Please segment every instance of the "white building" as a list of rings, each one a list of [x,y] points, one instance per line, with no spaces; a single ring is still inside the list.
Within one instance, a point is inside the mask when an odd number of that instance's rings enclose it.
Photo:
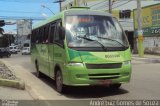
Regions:
[[[17,34],[16,43],[21,44],[26,40],[27,40],[27,38],[31,33],[32,28],[32,24],[31,20],[17,20],[16,25],[17,23]]]
[[[17,20],[17,34],[20,36],[27,35],[31,34],[31,25],[32,27],[31,22],[30,20]]]

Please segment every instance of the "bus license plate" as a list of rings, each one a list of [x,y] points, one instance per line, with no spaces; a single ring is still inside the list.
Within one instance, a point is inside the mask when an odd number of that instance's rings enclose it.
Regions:
[[[101,80],[100,83],[103,84],[107,84],[107,85],[112,83],[112,80]]]

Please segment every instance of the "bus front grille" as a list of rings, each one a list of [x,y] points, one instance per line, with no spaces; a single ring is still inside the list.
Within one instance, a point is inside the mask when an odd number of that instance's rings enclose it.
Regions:
[[[122,64],[123,63],[109,63],[107,64],[86,64],[87,69],[108,69],[121,68]]]
[[[89,78],[89,79],[94,80],[100,80],[111,79],[115,79],[120,77],[121,75],[118,73],[110,73],[108,74],[88,74]]]

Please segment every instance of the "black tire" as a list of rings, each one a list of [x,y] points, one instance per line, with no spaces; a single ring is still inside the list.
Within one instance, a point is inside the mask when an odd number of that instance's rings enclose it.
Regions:
[[[64,93],[65,91],[65,85],[63,85],[63,79],[62,72],[59,70],[57,70],[55,76],[56,74],[55,78],[56,84],[56,90],[60,93]]]
[[[39,66],[38,62],[35,63],[36,69],[36,75],[39,79],[40,78],[43,76],[41,72],[39,70]]]
[[[116,90],[120,88],[121,86],[121,84],[119,83],[117,84],[112,84],[108,87],[110,87],[110,89]]]

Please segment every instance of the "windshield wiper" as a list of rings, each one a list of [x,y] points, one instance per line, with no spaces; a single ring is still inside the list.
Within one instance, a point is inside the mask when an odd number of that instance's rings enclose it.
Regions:
[[[85,39],[85,40],[97,42],[100,46],[101,44],[101,48],[102,47],[104,51],[107,51],[106,47],[101,43],[99,41],[95,40],[82,36],[77,36],[77,37]]]
[[[98,36],[96,37],[98,38],[105,39],[113,41],[115,41],[124,47],[128,47],[126,46],[120,42],[114,39],[106,38]]]

